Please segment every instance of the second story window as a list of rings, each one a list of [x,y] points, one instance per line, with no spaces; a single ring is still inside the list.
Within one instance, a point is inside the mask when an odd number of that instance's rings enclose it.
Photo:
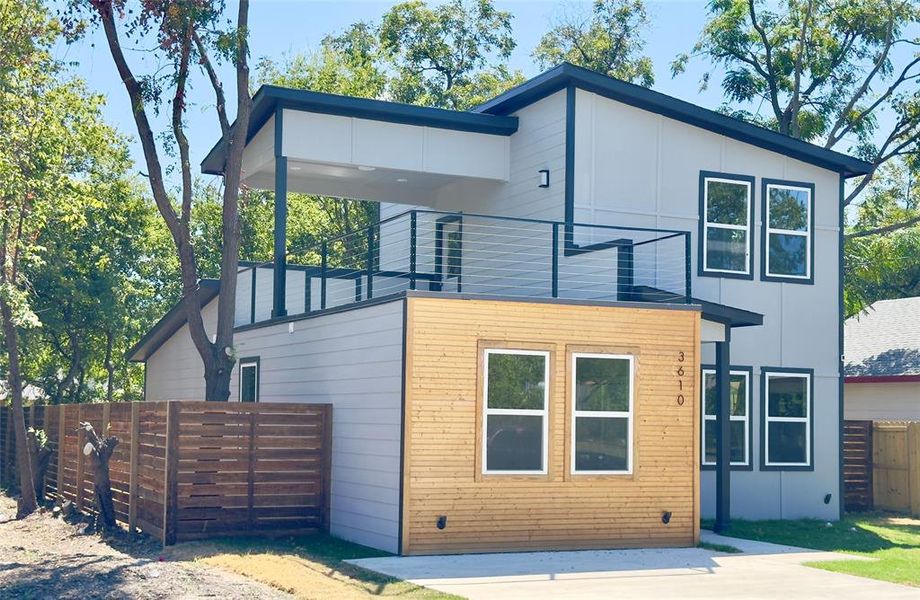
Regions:
[[[702,172],[701,177],[700,201],[701,205],[700,260],[700,274],[751,279],[753,275],[752,264],[753,184],[755,180],[751,177]]]
[[[764,180],[764,207],[763,278],[769,280],[810,282],[812,278],[812,259],[813,201],[814,185],[768,180]]]

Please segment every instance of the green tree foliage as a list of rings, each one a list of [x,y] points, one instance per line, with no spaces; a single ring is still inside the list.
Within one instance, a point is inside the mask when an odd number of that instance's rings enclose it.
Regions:
[[[564,61],[590,69],[606,75],[648,87],[655,84],[651,58],[643,54],[649,19],[643,0],[594,0],[589,13],[580,5],[567,7],[565,13],[541,39],[532,55],[542,69],[550,68]]]

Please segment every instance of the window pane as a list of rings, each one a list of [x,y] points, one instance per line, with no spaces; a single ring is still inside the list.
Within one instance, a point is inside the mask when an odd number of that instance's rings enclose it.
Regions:
[[[488,408],[540,410],[544,410],[545,370],[545,357],[540,355],[502,354],[492,353],[488,355]]]
[[[808,190],[770,187],[769,198],[769,228],[798,231],[808,231],[808,223],[809,192]]]
[[[730,414],[733,416],[744,416],[746,413],[747,399],[747,388],[745,384],[745,378],[743,375],[733,374],[730,377]],[[717,404],[716,401],[716,377],[715,373],[709,372],[704,373],[705,396],[705,414],[715,416]]]
[[[716,422],[708,419],[704,424],[705,454],[705,462],[710,463],[716,463]]]
[[[745,463],[745,439],[746,441],[744,422],[735,420],[730,422],[730,461],[733,463]]]
[[[770,375],[768,387],[769,396],[768,409],[769,416],[778,417],[807,417],[807,390],[808,380],[802,377],[787,377]]]
[[[770,463],[805,463],[807,459],[806,444],[806,423],[786,422],[770,422],[769,427],[769,436],[768,441],[769,445],[768,458]]]
[[[240,383],[240,402],[255,402],[257,399],[257,369],[255,365],[244,365],[240,367],[241,378]]]
[[[628,467],[628,418],[611,418],[577,417],[575,430],[575,470],[580,471],[625,471]]]
[[[707,222],[737,225],[748,225],[748,185],[743,183],[734,183],[708,180],[707,185]]]
[[[804,236],[772,233],[769,236],[769,275],[784,275],[803,276],[807,275],[807,250],[808,238]]]
[[[542,450],[543,418],[539,416],[497,415],[487,415],[487,434],[486,469],[490,471],[506,470],[511,471],[542,471]]]
[[[630,361],[626,359],[576,357],[576,391],[576,410],[595,411],[618,411],[627,412],[629,408]]]
[[[707,240],[706,249],[706,268],[742,272],[747,272],[747,231],[709,227],[706,231]]]

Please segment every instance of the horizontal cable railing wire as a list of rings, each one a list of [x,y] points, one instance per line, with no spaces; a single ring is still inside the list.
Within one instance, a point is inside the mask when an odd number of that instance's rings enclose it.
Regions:
[[[555,298],[579,300],[688,303],[690,299],[689,232],[638,227],[564,223],[544,220],[415,209],[382,220],[359,230],[330,238],[315,246],[288,252],[288,256],[318,256],[319,264],[287,266],[285,295],[289,314],[306,313],[388,296],[409,290],[530,298]],[[270,315],[273,270],[270,262],[255,264],[246,262],[239,279],[245,281],[244,272],[251,272],[249,302],[238,313],[238,324],[268,319]]]

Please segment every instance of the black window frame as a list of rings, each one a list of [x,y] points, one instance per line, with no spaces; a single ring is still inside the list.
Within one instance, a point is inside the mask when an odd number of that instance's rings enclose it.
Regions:
[[[814,285],[815,241],[815,196],[816,188],[814,183],[788,180],[764,178],[761,182],[761,277],[761,281]],[[808,257],[805,264],[808,271],[808,277],[802,277],[787,275],[777,275],[768,273],[769,229],[769,203],[768,190],[769,186],[779,186],[805,189],[809,190],[809,198],[808,241],[807,245]]]
[[[712,277],[747,280],[754,280],[754,237],[756,180],[754,176],[713,171],[700,171],[699,178],[699,217],[698,238],[698,275],[704,277]],[[747,237],[747,261],[748,273],[712,269],[706,267],[706,237],[708,220],[707,215],[707,180],[721,180],[746,184],[749,186]]]
[[[815,399],[814,394],[815,380],[814,369],[808,368],[778,367],[762,367],[760,379],[761,412],[760,419],[760,471],[815,471],[814,436],[814,426],[815,418],[814,411]],[[767,424],[768,418],[768,390],[767,380],[770,375],[782,376],[791,375],[808,375],[808,422],[806,428],[808,436],[807,446],[808,464],[767,464],[768,454]]]

